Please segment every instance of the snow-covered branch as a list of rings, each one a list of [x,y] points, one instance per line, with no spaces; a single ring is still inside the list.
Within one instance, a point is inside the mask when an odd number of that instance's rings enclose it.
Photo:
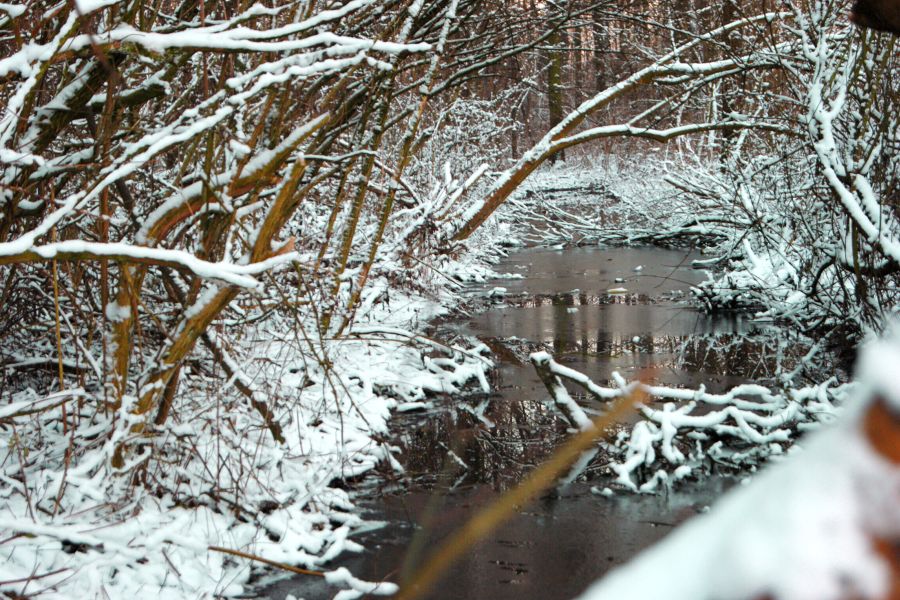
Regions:
[[[654,492],[659,484],[684,478],[694,471],[706,469],[710,460],[732,466],[754,464],[767,457],[784,453],[799,433],[833,418],[837,405],[857,388],[852,384],[836,385],[831,380],[819,385],[779,392],[758,384],[742,384],[720,394],[707,393],[704,388],[694,390],[646,384],[639,382],[627,383],[615,372],[614,376],[619,385],[615,388],[602,387],[583,374],[556,362],[546,352],[532,354],[531,360],[559,409],[575,427],[590,421],[562,384],[567,382],[581,388],[591,399],[605,403],[629,395],[637,389],[650,399],[639,408],[643,420],[634,425],[629,433],[623,432],[607,449],[621,461],[608,465],[616,475],[616,483],[631,491]]]
[[[588,117],[637,89],[674,76],[682,76],[683,82],[721,72],[737,70],[741,72],[778,67],[777,57],[766,48],[756,54],[707,62],[685,63],[679,58],[697,46],[715,39],[721,35],[757,22],[765,22],[787,15],[776,13],[767,13],[733,22],[697,37],[657,59],[650,65],[640,69],[582,103],[546,132],[543,137],[518,159],[515,165],[500,175],[483,201],[462,214],[462,223],[453,236],[455,240],[467,239],[504,202],[534,170],[565,147],[599,138],[620,135],[633,136],[641,127],[633,121],[624,126],[611,126],[607,128],[595,128],[595,135],[586,134],[580,138],[575,131]],[[686,125],[670,129],[666,134],[646,135],[649,139],[668,140],[675,136],[711,130],[709,126],[700,126],[695,130]],[[571,140],[570,144],[560,143],[565,139]]]

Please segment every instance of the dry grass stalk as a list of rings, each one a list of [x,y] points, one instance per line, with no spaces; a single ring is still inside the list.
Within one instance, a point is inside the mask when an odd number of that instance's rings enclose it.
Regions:
[[[611,426],[619,422],[631,412],[636,404],[642,401],[645,395],[639,387],[634,392],[611,404],[609,410],[594,419],[592,428],[579,432],[563,445],[544,463],[538,467],[521,483],[474,516],[469,522],[455,532],[411,579],[401,587],[397,600],[410,600],[423,596],[448,568],[468,550],[513,516],[517,510],[554,484],[569,468],[574,461],[599,438],[607,433]]]

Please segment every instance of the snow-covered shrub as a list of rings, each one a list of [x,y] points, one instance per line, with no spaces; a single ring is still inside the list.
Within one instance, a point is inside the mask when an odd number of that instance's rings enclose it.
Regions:
[[[707,215],[719,219],[726,241],[715,251],[722,274],[699,289],[699,295],[708,308],[750,307],[771,318],[787,320],[822,336],[833,332],[855,340],[866,329],[881,330],[897,304],[900,227],[893,199],[900,184],[900,164],[896,66],[897,58],[887,37],[869,32],[853,32],[845,22],[841,4],[822,0],[809,12],[793,9],[798,26],[789,50],[796,57],[787,71],[793,91],[786,111],[778,116],[802,135],[778,135],[770,142],[749,139],[719,169],[675,175],[673,182],[698,199]]]
[[[451,31],[457,31],[466,2],[374,1],[252,4],[107,1],[0,5],[0,103],[5,108],[0,120],[0,451],[0,593],[64,598],[230,596],[245,589],[254,557],[316,569],[355,544],[346,539],[356,522],[347,493],[330,485],[392,461],[388,447],[374,440],[385,431],[388,412],[399,405],[482,382],[489,362],[474,350],[443,347],[415,334],[421,323],[443,310],[446,297],[431,281],[390,288],[390,277],[403,277],[404,234],[460,198],[458,183],[442,187],[417,212],[415,198],[427,195],[406,182],[404,174],[425,109]],[[386,132],[405,131],[398,144],[386,145]]]

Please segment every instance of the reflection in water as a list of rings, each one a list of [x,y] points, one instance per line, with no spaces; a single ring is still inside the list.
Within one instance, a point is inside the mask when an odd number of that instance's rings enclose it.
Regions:
[[[515,485],[531,467],[543,461],[566,433],[566,425],[549,405],[542,402],[524,401],[520,402],[492,402],[482,415],[475,407],[469,410],[454,409],[439,411],[415,428],[398,439],[401,454],[400,458],[416,485],[427,490],[435,486],[456,487],[462,485],[487,484],[497,491],[502,491]]]
[[[393,423],[394,440],[407,475],[399,480],[373,480],[358,500],[372,519],[388,521],[387,527],[357,538],[368,548],[361,557],[345,557],[339,562],[361,578],[401,580],[448,535],[549,456],[567,435],[567,425],[547,401],[547,393],[526,358],[535,350],[550,350],[558,361],[583,372],[602,385],[613,385],[613,370],[630,379],[651,368],[654,381],[672,386],[699,387],[716,392],[749,380],[765,382],[778,369],[792,369],[807,346],[738,316],[708,316],[683,302],[691,287],[706,278],[706,273],[689,268],[699,254],[657,249],[612,249],[584,248],[564,251],[527,250],[509,258],[499,269],[525,274],[525,279],[493,282],[472,291],[480,295],[500,284],[507,289],[504,301],[466,322],[441,325],[438,336],[476,336],[487,343],[501,362],[492,376],[492,394],[453,399],[426,413],[399,415]],[[571,598],[615,564],[622,563],[720,495],[732,479],[714,476],[656,496],[623,495],[605,499],[589,491],[606,483],[605,456],[601,453],[582,481],[525,507],[492,537],[475,546],[428,597],[438,599],[498,598],[547,600]],[[267,590],[268,597],[280,600],[288,593],[311,600],[334,595],[321,581],[290,580]],[[588,409],[599,409],[594,400],[574,395]],[[606,291],[619,286],[628,292],[613,295]]]

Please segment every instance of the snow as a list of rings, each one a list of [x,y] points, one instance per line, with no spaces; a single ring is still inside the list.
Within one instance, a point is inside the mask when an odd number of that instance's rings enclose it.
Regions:
[[[78,13],[83,16],[87,15],[100,9],[109,6],[120,3],[122,0],[75,0],[75,6]]]
[[[68,400],[87,396],[87,393],[81,389],[73,389],[60,392],[54,393],[42,398],[24,400],[3,405],[0,409],[0,420],[8,419],[20,415],[35,412],[40,412]],[[17,363],[12,366],[17,366],[24,363]]]
[[[59,427],[63,402],[70,406],[88,394],[78,388],[44,396],[22,391],[0,410],[0,419],[15,424],[19,437],[6,427],[0,454],[0,476],[6,489],[0,495],[0,579],[2,592],[20,593],[31,575],[43,576],[26,585],[48,598],[139,597],[179,598],[245,594],[254,563],[207,549],[213,546],[245,551],[275,561],[322,571],[333,558],[362,549],[351,537],[365,527],[346,491],[329,486],[334,480],[363,475],[382,462],[401,470],[388,447],[373,439],[385,435],[392,411],[428,406],[431,393],[457,393],[468,385],[488,391],[487,371],[491,368],[483,343],[467,347],[449,346],[420,335],[416,330],[459,300],[450,287],[431,297],[392,290],[392,303],[372,302],[362,309],[344,340],[322,342],[333,369],[327,372],[303,357],[288,326],[265,325],[235,349],[244,359],[225,358],[237,380],[253,389],[254,397],[275,408],[287,444],[274,444],[261,424],[260,416],[226,387],[215,392],[228,411],[233,428],[220,429],[214,414],[202,410],[207,392],[190,384],[180,394],[178,414],[154,442],[172,458],[173,469],[154,474],[172,491],[159,496],[142,487],[134,488],[109,468],[110,456],[134,419],[130,413],[133,397],[125,396],[117,425],[99,411],[77,439],[98,446],[92,450],[77,446],[69,468],[61,461],[70,442]],[[326,576],[341,599],[396,592],[395,584],[363,582],[340,569]],[[213,482],[205,466],[221,462],[239,466],[245,473],[227,471],[214,476],[223,494],[218,500],[206,496]],[[132,309],[111,302],[105,310],[112,321],[127,317]],[[28,494],[17,479],[26,455]],[[49,442],[22,434],[39,425]],[[237,505],[248,507],[237,520],[228,507]],[[112,431],[112,438],[90,442],[98,433]],[[271,398],[291,398],[288,408],[273,402]],[[248,509],[270,503],[271,510],[257,512]],[[149,460],[146,454],[137,453],[131,463]],[[201,307],[211,291],[205,291],[195,305]],[[297,372],[285,368],[302,358]],[[384,284],[376,278],[373,290]]]
[[[891,343],[883,342],[869,344],[863,349],[859,358],[858,377],[866,386],[870,395],[884,398],[900,415],[900,372],[900,343]],[[892,331],[887,335],[894,336],[898,335],[896,331]]]
[[[496,276],[475,250],[522,243],[508,223],[491,223],[441,257],[461,218],[473,218],[483,206],[466,196],[491,199],[517,173],[529,171],[559,146],[612,135],[659,139],[712,128],[715,122],[651,129],[632,122],[575,130],[575,126],[622,96],[652,81],[671,83],[691,74],[717,77],[749,57],[694,63],[684,61],[701,44],[748,23],[744,20],[697,37],[580,105],[507,171],[485,184],[500,156],[468,156],[459,142],[432,166],[444,172],[429,191],[378,153],[380,174],[371,181],[375,194],[406,191],[405,204],[390,215],[386,233],[364,219],[356,236],[372,246],[370,265],[353,255],[324,304],[311,294],[314,310],[345,307],[355,284],[364,285],[356,311],[331,329],[267,289],[269,274],[293,268],[302,280],[319,261],[309,247],[252,263],[244,248],[254,244],[277,184],[244,203],[226,184],[267,171],[284,154],[288,168],[305,160],[340,161],[376,153],[347,145],[344,156],[305,156],[299,145],[336,116],[321,109],[267,145],[247,133],[253,108],[278,86],[288,88],[363,69],[392,71],[406,53],[429,70],[416,84],[423,102],[442,87],[432,81],[457,17],[458,0],[445,3],[445,13],[425,11],[432,25],[443,19],[436,44],[409,43],[425,1],[408,2],[398,40],[356,38],[331,31],[332,25],[366,7],[380,20],[378,0],[337,1],[294,23],[284,15],[297,7],[252,5],[227,19],[178,24],[166,16],[154,32],[105,25],[115,19],[78,17],[114,5],[120,0],[76,0],[64,23],[52,23],[54,6],[38,20],[56,28],[55,35],[24,41],[0,61],[0,77],[12,82],[0,134],[1,187],[12,189],[17,172],[60,195],[19,200],[16,209],[44,212],[44,218],[13,229],[0,245],[3,262],[42,262],[68,258],[162,265],[174,273],[173,289],[191,292],[188,307],[174,306],[174,314],[152,314],[161,290],[154,266],[143,296],[133,306],[111,301],[94,312],[114,324],[135,321],[137,345],[167,345],[169,324],[194,318],[227,286],[246,287],[249,307],[237,304],[205,331],[221,358],[199,347],[184,365],[173,418],[157,430],[137,432],[135,388],[125,386],[118,410],[104,385],[103,356],[116,348],[92,343],[64,309],[60,320],[72,332],[62,356],[14,356],[3,370],[38,364],[97,373],[96,382],[56,392],[17,387],[0,410],[0,592],[53,598],[124,597],[223,597],[247,593],[253,563],[214,550],[235,548],[267,559],[324,571],[341,554],[362,550],[352,536],[365,528],[348,493],[331,484],[363,475],[379,464],[401,470],[384,439],[392,413],[434,407],[431,395],[490,390],[486,347],[471,340],[444,344],[421,335],[423,324],[454,304],[460,283]],[[664,401],[663,408],[641,407],[642,420],[611,444],[619,488],[651,494],[697,474],[703,457],[749,463],[785,453],[799,433],[833,417],[843,398],[861,388],[827,383],[786,392],[748,384],[723,394],[645,385],[644,391]],[[69,109],[88,69],[71,69],[63,54],[89,56],[96,45],[124,46],[140,66],[137,86],[126,80],[125,96],[162,88],[184,111],[112,139],[115,152],[100,160],[84,144],[36,150],[40,119]],[[807,122],[816,159],[838,199],[868,242],[894,258],[900,256],[895,215],[881,206],[867,164],[848,163],[835,134],[846,99],[846,73],[825,68],[835,56],[825,35],[819,46],[804,47],[818,82],[809,89]],[[810,309],[804,263],[793,248],[794,230],[782,228],[775,243],[742,234],[767,207],[755,189],[740,187],[738,204],[748,215],[729,215],[742,242],[719,247],[730,271],[697,290],[710,307],[774,297],[758,318],[792,317]],[[107,224],[144,219],[134,238],[99,243],[92,221],[104,223],[97,206],[123,184],[139,191],[145,175],[166,172],[160,156],[196,144],[213,132],[224,142],[217,172],[152,181],[170,191],[141,198],[142,214],[118,204]],[[839,490],[809,513],[814,536],[821,524],[861,515],[863,500],[848,492],[840,468],[889,481],[863,458],[865,445],[832,435],[828,461],[812,442],[804,454],[810,477],[781,476],[801,491],[822,482]],[[798,548],[771,553],[738,514],[758,514],[769,535],[778,532],[776,511],[761,492],[735,509],[729,524],[752,550],[735,556],[704,548],[699,554],[707,569],[739,562],[732,575],[744,588],[800,555]],[[156,55],[187,48],[210,56],[233,51],[256,54],[196,104],[180,89],[182,77],[167,82]],[[210,213],[234,216],[236,232],[215,260],[204,260],[159,232],[178,211],[190,213],[184,224]],[[606,400],[635,388],[615,373],[616,388],[605,388],[539,354],[531,359],[552,367],[554,400],[576,429],[590,428],[590,420],[561,384],[565,378]],[[837,548],[865,549],[867,538],[840,521],[819,555],[823,578],[810,593],[786,576],[764,590],[828,595]],[[452,107],[472,119],[463,126],[407,129],[428,145],[454,127],[469,139],[503,138],[499,126],[482,137],[471,120],[494,129],[496,118],[467,98]],[[900,404],[900,387],[890,374],[898,355],[882,350],[864,358],[861,376],[896,409]],[[343,568],[324,574],[341,599],[396,593],[394,584],[360,581]],[[879,565],[861,560],[848,566],[861,591],[879,590]],[[306,201],[289,227],[313,238],[325,222]],[[70,82],[26,119],[16,118],[44,82]],[[693,215],[677,232],[720,236],[722,229]],[[152,352],[135,348],[133,371],[150,371]],[[112,458],[125,442],[133,446],[124,469],[112,469]],[[29,7],[0,3],[7,27]],[[607,172],[605,182],[623,204],[624,179]],[[595,222],[558,211],[599,240]],[[628,192],[656,194],[658,179],[642,180]],[[872,489],[871,504],[895,511],[890,497]],[[45,186],[39,180],[63,173],[71,186]],[[836,261],[849,261],[850,245],[827,249]],[[269,419],[283,429],[284,444],[269,440]],[[134,468],[147,480],[136,487],[121,473]],[[756,117],[732,112],[729,124],[750,125]],[[99,176],[89,185],[80,185],[84,164]],[[88,104],[99,113],[107,92],[97,92]],[[667,202],[644,201],[647,209],[666,211]],[[744,489],[752,491],[774,476],[762,475]],[[412,234],[437,229],[421,246]],[[594,456],[585,452],[568,481]],[[487,294],[501,300],[508,291],[498,286]],[[792,488],[768,486],[774,499]],[[801,511],[786,499],[786,516]],[[529,214],[516,197],[508,205]],[[253,17],[277,26],[256,28]],[[574,234],[553,247],[570,247]],[[832,270],[821,281],[834,286]],[[313,195],[334,198],[324,188]],[[185,228],[183,241],[197,238]]]
[[[590,421],[568,394],[563,381],[575,384],[602,402],[626,395],[636,389],[663,403],[661,410],[645,403],[637,407],[643,418],[629,429],[622,429],[613,442],[605,446],[615,459],[607,465],[616,475],[615,483],[624,489],[644,493],[655,492],[661,482],[675,483],[695,471],[702,473],[710,459],[735,466],[753,467],[771,456],[780,456],[783,451],[781,444],[793,442],[800,433],[832,421],[846,398],[859,393],[860,384],[855,382],[839,385],[830,380],[818,385],[778,392],[757,384],[737,385],[721,395],[708,393],[703,386],[695,390],[634,382],[629,383],[617,372],[611,373],[617,388],[599,386],[584,374],[556,362],[546,352],[532,354],[531,361],[555,376],[550,392],[564,416],[576,427],[581,428]],[[640,472],[653,472],[647,481],[638,480]],[[701,414],[693,414],[702,407]]]
[[[251,275],[259,274],[278,266],[290,263],[298,257],[297,253],[288,253],[247,265],[241,265],[228,262],[220,262],[214,263],[197,258],[194,254],[186,251],[147,247],[124,243],[102,243],[77,240],[67,240],[60,242],[31,246],[30,251],[43,258],[47,259],[68,254],[101,257],[120,258],[137,261],[155,261],[182,266],[205,278],[217,279],[242,287],[256,287],[260,284]],[[9,251],[17,249],[17,245],[10,243]],[[5,251],[4,244],[0,244],[0,256]]]
[[[345,568],[343,567],[325,574],[326,580],[331,584],[337,586],[345,586],[351,588],[340,592],[335,596],[335,600],[354,600],[365,595],[384,596],[389,596],[394,594],[400,589],[397,585],[389,582],[371,583],[362,581],[356,578]]]
[[[866,597],[877,597],[886,590],[886,568],[873,552],[867,530],[868,494],[896,494],[900,479],[895,471],[880,463],[852,427],[836,428],[808,443],[804,453],[786,464],[776,466],[745,488],[741,488],[723,498],[708,516],[697,517],[666,541],[641,556],[632,565],[619,570],[581,596],[586,600],[613,598],[654,599],[664,597],[675,600],[752,599],[768,594],[783,600],[824,600],[845,598],[848,588],[864,592]]]
[[[10,18],[16,18],[20,16],[25,13],[26,7],[22,5],[17,5],[4,3],[0,3],[0,10],[7,13]]]
[[[46,161],[41,157],[36,155],[20,152],[7,148],[0,148],[0,162],[8,164],[37,165],[43,165]]]
[[[581,431],[593,429],[594,426],[592,421],[584,411],[570,395],[559,379],[559,377],[555,377],[552,383],[553,388],[551,394],[554,401],[572,425]],[[556,364],[548,353],[544,352],[537,352],[530,355],[530,360],[537,367],[549,367],[556,374]]]
[[[389,54],[397,54],[405,52],[422,53],[429,51],[432,47],[426,43],[406,44],[340,36],[330,32],[323,32],[291,40],[273,41],[259,41],[264,37],[279,37],[278,31],[261,32],[253,29],[238,27],[224,30],[220,27],[197,28],[167,33],[142,31],[121,23],[114,29],[102,33],[75,36],[63,45],[63,51],[77,51],[90,47],[92,43],[104,43],[125,42],[138,45],[148,50],[160,53],[173,48],[197,48],[227,50],[240,50],[250,52],[283,52],[309,49],[316,46],[332,45],[342,47],[347,52],[373,51]]]
[[[121,305],[115,302],[109,302],[105,309],[105,314],[108,320],[112,322],[124,322],[131,318],[131,307],[129,306]]]
[[[849,597],[885,598],[889,587],[889,570],[884,558],[875,551],[874,539],[896,539],[900,534],[900,505],[895,501],[900,490],[900,468],[878,453],[868,440],[861,421],[873,403],[873,390],[891,396],[897,391],[896,374],[900,366],[900,346],[894,341],[873,344],[862,353],[857,396],[839,423],[802,441],[803,449],[781,463],[770,467],[746,486],[738,486],[719,501],[708,514],[694,518],[663,541],[588,589],[580,598],[586,600],[625,598],[636,600],[666,598],[674,600],[750,600],[767,596],[783,600],[838,600]]]

